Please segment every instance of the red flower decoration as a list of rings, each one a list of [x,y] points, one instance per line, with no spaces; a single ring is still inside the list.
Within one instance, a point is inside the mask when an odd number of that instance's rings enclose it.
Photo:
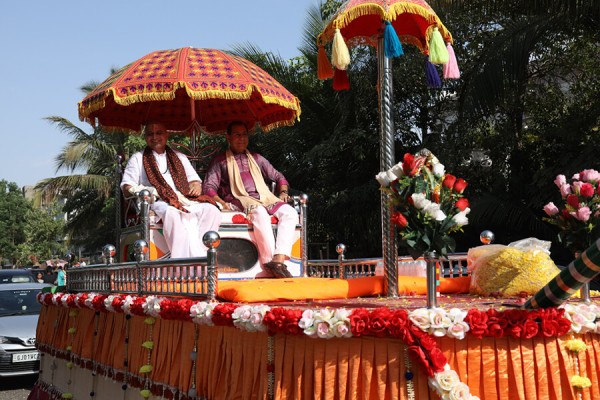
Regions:
[[[580,191],[581,196],[587,197],[591,197],[593,196],[595,191],[593,185],[587,182],[581,186]]]
[[[99,311],[106,312],[106,310],[104,304],[104,300],[109,296],[107,295],[98,295],[93,298],[93,299],[91,303],[94,310]]]
[[[487,323],[488,317],[486,313],[476,309],[472,309],[468,311],[467,315],[464,320],[468,324],[470,328],[469,333],[474,336],[481,339],[487,332]]]
[[[270,332],[277,333],[301,334],[302,330],[299,328],[298,323],[302,315],[302,310],[289,310],[280,307],[276,307],[267,312],[263,318],[263,322],[268,328]]]
[[[392,312],[388,326],[388,331],[391,336],[399,338],[402,338],[407,330],[408,312],[403,309],[399,309],[401,310],[396,310]]]
[[[111,304],[115,312],[123,312],[122,306],[123,308],[124,301],[123,297],[119,296],[115,296],[117,297],[114,297]]]
[[[85,308],[87,307],[85,303],[85,301],[89,298],[88,293],[83,293],[78,297],[77,302],[77,306],[80,308]]]
[[[163,300],[161,303],[161,308],[159,314],[161,318],[169,320],[191,321],[190,310],[191,306],[195,303],[189,299],[181,299],[179,300]]]
[[[460,210],[461,211],[463,211],[470,206],[468,199],[463,197],[463,198],[458,199],[455,204],[456,208]]]
[[[407,220],[403,214],[399,212],[394,212],[391,217],[391,221],[392,223],[400,228],[404,228],[408,225],[408,221]]]
[[[219,303],[212,312],[212,322],[217,326],[234,326],[233,323],[232,313],[238,305],[231,303]]]
[[[138,297],[134,298],[130,306],[130,313],[134,315],[141,316],[146,316],[143,306],[146,300],[145,297]]]
[[[237,224],[249,224],[250,222],[244,215],[240,214],[236,214],[232,216],[232,223]]]
[[[376,309],[371,312],[369,329],[371,333],[378,337],[385,337],[387,333],[387,329],[391,318],[392,313],[389,309],[385,307],[381,307]]]
[[[468,185],[468,184],[464,179],[460,178],[458,178],[454,184],[453,189],[456,193],[463,193],[463,192],[466,188]]]
[[[446,189],[451,189],[453,188],[457,178],[453,175],[449,174],[446,174],[442,183],[443,187],[448,188]]]
[[[357,308],[359,309],[354,309],[352,313],[349,318],[350,322],[351,332],[354,337],[358,337],[369,334],[370,316],[369,311],[363,308]]]

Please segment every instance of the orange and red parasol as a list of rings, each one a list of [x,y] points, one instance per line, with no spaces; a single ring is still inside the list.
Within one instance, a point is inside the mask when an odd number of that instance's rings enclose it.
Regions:
[[[347,48],[359,45],[366,45],[377,46],[379,37],[385,34],[386,57],[396,57],[403,54],[401,43],[408,43],[416,46],[424,54],[429,55],[429,61],[435,64],[445,64],[445,78],[458,78],[459,74],[451,46],[453,41],[452,36],[431,7],[423,0],[348,0],[340,8],[317,38],[317,43],[319,47],[319,78],[324,79],[334,76],[323,47],[333,41],[332,59],[336,72],[345,70],[350,62]]]
[[[249,128],[258,125],[264,132],[283,125],[292,125],[301,113],[299,100],[266,72],[246,59],[213,49],[182,48],[180,49],[155,51],[120,69],[99,85],[78,104],[79,117],[93,125],[97,123],[106,128],[116,128],[137,131],[148,121],[163,121],[169,130],[178,131],[189,130],[195,122],[207,133],[222,133],[231,121],[242,120]]]

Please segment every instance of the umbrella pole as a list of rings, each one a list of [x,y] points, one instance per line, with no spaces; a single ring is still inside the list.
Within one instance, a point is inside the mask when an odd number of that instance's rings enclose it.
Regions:
[[[378,39],[377,51],[379,84],[378,91],[380,122],[380,171],[390,170],[394,163],[394,128],[392,110],[393,99],[392,76],[392,60],[384,55],[384,38],[382,34]],[[395,230],[391,225],[392,204],[390,195],[381,191],[381,212],[382,246],[384,269],[385,292],[387,297],[398,297],[397,247]]]

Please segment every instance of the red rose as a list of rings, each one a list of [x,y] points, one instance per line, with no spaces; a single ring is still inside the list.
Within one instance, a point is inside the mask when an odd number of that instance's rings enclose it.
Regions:
[[[454,176],[450,174],[446,174],[442,183],[443,186],[448,189],[452,189],[453,188],[457,178]]]
[[[579,209],[579,205],[580,205],[579,201],[578,196],[573,194],[569,194],[567,197],[567,204],[568,204],[575,209]]]
[[[394,212],[392,215],[391,220],[392,223],[400,228],[404,228],[408,225],[408,221],[407,220],[402,213],[398,212]]]
[[[365,335],[369,333],[370,315],[367,309],[362,308],[358,308],[353,310],[349,318],[351,331],[354,337],[359,337]]]
[[[278,222],[278,218],[274,216],[271,216],[271,224],[277,224]]]
[[[403,170],[404,174],[408,176],[412,176],[416,175],[419,171],[424,162],[424,157],[416,157],[410,153],[406,153],[403,158]]]
[[[386,337],[387,329],[391,315],[391,311],[385,307],[381,307],[376,309],[371,312],[369,329],[375,336],[380,337]]]
[[[302,315],[302,310],[288,310],[278,307],[279,308],[274,308],[267,312],[263,320],[265,324],[271,332],[276,333],[299,334],[303,331],[299,329],[298,323]]]
[[[542,319],[540,324],[540,328],[538,334],[538,336],[543,337],[552,337],[556,336],[558,331],[559,327],[558,321],[551,319]]]
[[[592,197],[594,194],[594,188],[591,184],[586,182],[586,183],[583,184],[580,189],[580,194],[585,197]]]
[[[145,311],[144,313],[143,305],[146,300],[144,297],[138,297],[134,298],[131,304],[130,309],[131,314],[141,316],[146,316]]]
[[[302,311],[298,309],[287,310],[285,329],[285,333],[291,335],[299,335],[303,333],[303,330],[299,326],[299,321],[302,317]]]
[[[113,308],[116,312],[123,312],[122,308],[123,304],[123,298],[119,296],[115,297],[114,297],[111,304]]]
[[[219,326],[234,326],[233,321],[232,314],[237,306],[231,303],[221,303],[216,306],[212,312],[212,317],[211,319],[214,325]]]
[[[456,208],[460,210],[461,211],[463,211],[470,206],[469,202],[467,198],[461,198],[457,200],[455,204]]]
[[[419,342],[421,347],[426,351],[429,352],[436,348],[437,348],[437,344],[433,338],[428,334],[422,331],[420,333],[424,333],[418,337]]]
[[[445,365],[447,364],[447,360],[445,356],[441,350],[437,347],[435,347],[429,352],[429,356],[431,360],[432,365],[432,369],[436,372],[440,372],[444,370]]]
[[[393,311],[388,327],[389,334],[394,337],[400,338],[404,334],[402,333],[406,328],[408,317],[408,312],[403,309]]]
[[[472,309],[468,311],[467,315],[464,320],[468,324],[470,328],[469,333],[474,336],[481,339],[487,332],[487,323],[488,317],[486,313],[476,309]]]
[[[427,376],[433,376],[434,372],[431,365],[424,352],[423,349],[418,346],[409,346],[408,351],[409,355],[413,358],[414,361],[420,365]]]
[[[538,323],[533,320],[529,319],[524,322],[523,327],[523,332],[522,337],[528,339],[535,337],[537,335],[539,328]]]
[[[92,301],[92,306],[94,310],[98,311],[102,311],[106,312],[106,310],[104,304],[104,300],[109,296],[107,295],[98,295],[97,297],[96,295]]]
[[[456,180],[455,184],[454,182],[453,190],[457,193],[463,193],[463,192],[468,185],[468,184],[464,179],[460,178]]]
[[[596,189],[596,193],[600,195],[600,183],[599,183]]]
[[[232,223],[237,224],[249,224],[249,220],[246,218],[241,214],[236,214],[232,216]]]
[[[82,293],[77,300],[77,306],[80,308],[84,308],[86,307],[85,302],[86,301],[88,297],[88,293]]]

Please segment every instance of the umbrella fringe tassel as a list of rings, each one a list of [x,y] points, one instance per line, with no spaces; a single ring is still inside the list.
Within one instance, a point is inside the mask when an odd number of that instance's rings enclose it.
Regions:
[[[443,65],[443,75],[444,79],[460,79],[460,72],[455,54],[452,45],[448,42],[447,48],[449,55],[449,59],[448,63]]]
[[[449,54],[441,34],[438,28],[434,27],[431,34],[429,41],[429,61],[433,64],[447,64],[449,60]]]

